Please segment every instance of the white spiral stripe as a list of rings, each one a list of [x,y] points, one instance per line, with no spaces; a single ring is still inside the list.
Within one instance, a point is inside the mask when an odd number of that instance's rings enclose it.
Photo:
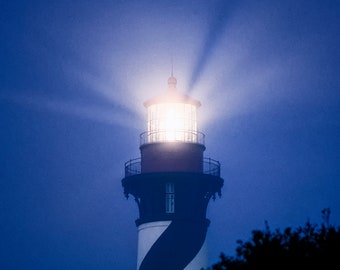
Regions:
[[[206,241],[205,241],[200,250],[190,263],[183,269],[186,270],[197,270],[208,266],[207,249],[207,245]]]
[[[138,270],[144,258],[153,245],[162,234],[168,227],[171,223],[173,221],[158,221],[156,222],[152,222],[141,224],[138,228],[138,251],[137,264],[137,268]]]

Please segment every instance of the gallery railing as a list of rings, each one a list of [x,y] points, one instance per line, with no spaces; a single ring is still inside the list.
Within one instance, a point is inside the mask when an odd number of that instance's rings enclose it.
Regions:
[[[206,174],[215,176],[220,177],[220,162],[216,160],[209,158],[204,158],[203,161],[203,174]],[[142,173],[141,168],[141,158],[135,158],[125,162],[125,177],[140,174]]]

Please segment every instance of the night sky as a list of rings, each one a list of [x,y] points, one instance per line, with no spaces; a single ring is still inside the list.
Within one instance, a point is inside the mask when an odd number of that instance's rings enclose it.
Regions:
[[[210,263],[216,262],[221,251],[233,256],[237,239],[248,240],[252,229],[264,229],[266,219],[271,229],[302,226],[308,219],[313,223],[322,223],[321,210],[327,207],[331,208],[330,223],[340,225],[340,1],[334,1],[72,1],[0,1],[0,223],[0,269],[136,269],[137,233],[134,221],[139,216],[134,199],[125,200],[121,183],[124,173],[124,162],[139,155],[139,134],[146,130],[146,113],[142,102],[166,90],[173,58],[174,74],[178,81],[178,90],[201,101],[202,106],[199,110],[199,130],[206,134],[206,156],[220,160],[224,182],[221,198],[210,202],[207,215],[211,222],[207,235]]]

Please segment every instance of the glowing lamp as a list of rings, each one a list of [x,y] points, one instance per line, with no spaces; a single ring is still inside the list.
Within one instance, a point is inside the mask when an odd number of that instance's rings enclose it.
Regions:
[[[204,135],[197,131],[197,108],[201,105],[200,102],[186,95],[179,93],[176,89],[177,80],[172,75],[168,80],[168,90],[163,95],[149,100],[144,103],[144,105],[147,109],[147,131],[141,135],[141,143],[174,142],[185,142],[200,143],[204,144],[203,139]]]

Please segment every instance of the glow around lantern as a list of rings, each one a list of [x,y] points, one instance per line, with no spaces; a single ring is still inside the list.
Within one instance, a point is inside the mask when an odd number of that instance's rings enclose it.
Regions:
[[[177,82],[176,78],[172,75],[168,80],[168,87],[167,91],[157,97],[144,102],[144,105],[147,109],[147,131],[141,134],[141,144],[163,142],[179,142],[204,144],[204,134],[199,132],[197,128],[197,108],[201,106],[200,102],[184,94],[178,92],[176,88]]]
[[[154,104],[148,107],[148,142],[180,141],[185,142],[197,142],[197,129],[196,108],[193,104],[179,103],[160,103],[158,104]]]

